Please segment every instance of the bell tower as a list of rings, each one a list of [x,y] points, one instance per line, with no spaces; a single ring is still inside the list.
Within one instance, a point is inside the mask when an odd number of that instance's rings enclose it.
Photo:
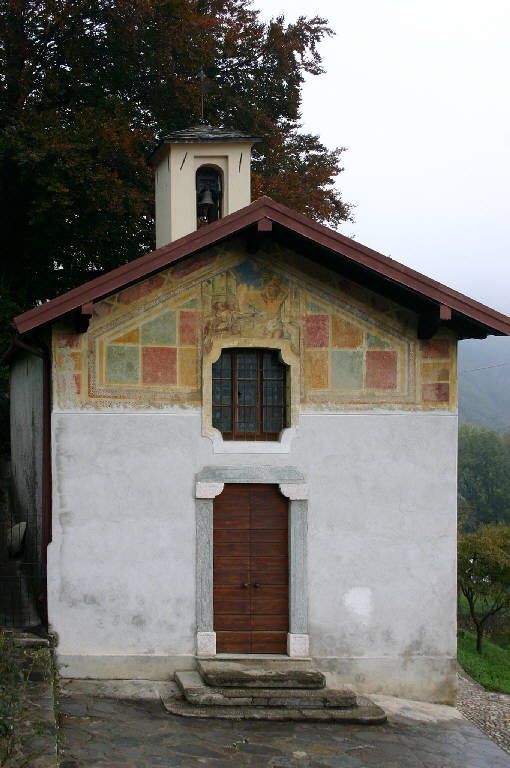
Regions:
[[[191,128],[175,132],[164,138],[151,157],[151,162],[155,169],[156,247],[159,248],[250,204],[250,181],[251,147],[261,138],[239,131],[215,128],[205,123]]]

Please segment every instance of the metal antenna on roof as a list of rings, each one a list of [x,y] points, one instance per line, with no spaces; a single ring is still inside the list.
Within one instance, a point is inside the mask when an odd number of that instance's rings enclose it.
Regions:
[[[204,112],[204,96],[206,88],[205,83],[206,76],[203,70],[199,71],[198,75],[201,81],[201,112],[200,123],[203,124],[205,123]]]

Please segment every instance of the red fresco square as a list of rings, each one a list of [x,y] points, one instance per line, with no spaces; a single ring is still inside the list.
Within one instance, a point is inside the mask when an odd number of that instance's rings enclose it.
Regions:
[[[397,385],[397,353],[394,351],[376,351],[368,350],[366,354],[366,384],[367,388],[385,389],[396,389]]]
[[[199,313],[194,311],[180,311],[180,317],[179,336],[181,345],[195,345],[197,340],[197,330]]]
[[[442,359],[449,358],[449,339],[431,339],[433,340],[424,341],[422,347],[422,354],[424,358],[431,358]]]
[[[142,351],[142,366],[143,376],[142,380],[144,384],[152,384],[175,385],[177,381],[177,350],[173,347],[144,347]]]
[[[449,383],[428,383],[422,385],[422,397],[424,402],[449,402]]]
[[[76,392],[79,395],[81,392],[81,374],[74,374],[74,380]]]
[[[306,346],[310,348],[321,348],[329,346],[329,315],[307,315],[305,318],[305,324]]]

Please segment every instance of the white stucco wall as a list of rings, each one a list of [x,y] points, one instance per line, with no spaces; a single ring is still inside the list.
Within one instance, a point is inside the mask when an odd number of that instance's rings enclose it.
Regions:
[[[49,619],[59,638],[59,658],[69,676],[159,677],[192,665],[195,648],[195,475],[206,465],[291,465],[304,474],[310,488],[308,541],[310,653],[332,681],[352,681],[359,690],[450,702],[455,691],[456,615],[456,415],[443,413],[302,413],[289,454],[214,454],[211,440],[201,436],[201,411],[57,412],[53,414],[53,541],[48,550]]]

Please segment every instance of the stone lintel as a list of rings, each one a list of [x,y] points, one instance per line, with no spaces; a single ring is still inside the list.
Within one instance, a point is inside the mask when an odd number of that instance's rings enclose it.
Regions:
[[[200,483],[249,483],[254,482],[280,484],[304,484],[305,480],[303,474],[298,471],[293,467],[286,466],[282,467],[263,465],[256,466],[236,466],[232,467],[210,466],[204,467],[196,476],[197,485]]]

